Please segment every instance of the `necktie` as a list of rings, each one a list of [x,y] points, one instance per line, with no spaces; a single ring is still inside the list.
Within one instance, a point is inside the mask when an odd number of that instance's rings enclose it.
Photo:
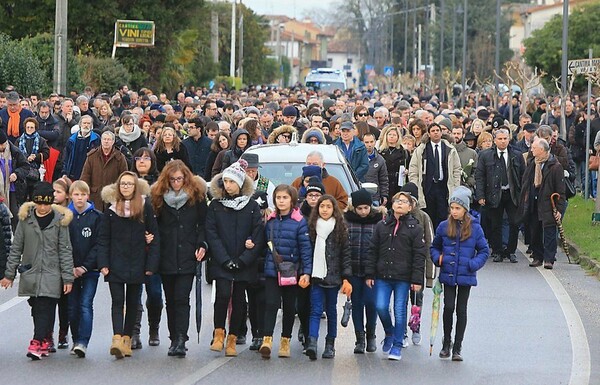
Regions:
[[[440,165],[440,161],[439,148],[438,150],[439,145],[436,144],[435,147],[433,156],[434,164],[434,181],[439,181],[440,179],[440,168],[439,170]]]
[[[500,151],[500,160],[501,180],[502,186],[508,186],[509,182],[508,181],[506,164],[504,156],[504,151]]]

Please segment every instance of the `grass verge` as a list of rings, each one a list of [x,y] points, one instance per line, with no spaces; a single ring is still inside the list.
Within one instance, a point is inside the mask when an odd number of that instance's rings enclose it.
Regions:
[[[585,200],[579,195],[569,200],[569,204],[567,210],[564,220],[563,225],[567,239],[576,245],[580,249],[581,253],[600,262],[600,225],[592,225],[592,215],[594,211],[595,203],[592,199]]]

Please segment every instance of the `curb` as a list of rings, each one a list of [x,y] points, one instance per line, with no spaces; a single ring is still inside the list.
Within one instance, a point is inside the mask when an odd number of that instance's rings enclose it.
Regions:
[[[567,243],[569,247],[569,252],[574,262],[578,264],[592,275],[593,275],[598,279],[600,279],[600,262],[597,261],[587,256],[582,254],[577,246],[569,240],[567,238]]]

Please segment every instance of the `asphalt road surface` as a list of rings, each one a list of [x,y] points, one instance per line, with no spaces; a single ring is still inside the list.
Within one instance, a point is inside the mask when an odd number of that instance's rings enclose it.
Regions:
[[[110,298],[107,284],[100,281],[95,301],[95,319],[93,332],[86,359],[79,359],[63,349],[41,361],[33,362],[25,356],[33,326],[26,299],[17,297],[17,287],[0,291],[0,360],[2,367],[2,382],[6,384],[57,383],[74,384],[176,384],[180,385],[203,384],[415,384],[545,384],[600,384],[600,281],[588,275],[577,265],[568,265],[562,254],[553,271],[527,267],[528,260],[519,252],[519,263],[494,263],[490,260],[479,275],[479,286],[471,291],[468,323],[463,349],[464,363],[438,359],[442,339],[441,318],[433,355],[429,356],[432,291],[426,291],[422,322],[423,343],[403,349],[401,362],[389,361],[379,352],[362,355],[353,355],[354,335],[351,322],[348,328],[339,327],[335,359],[312,362],[301,353],[301,346],[294,337],[292,345],[292,358],[262,360],[259,354],[248,350],[248,345],[238,346],[239,356],[231,359],[208,349],[212,330],[212,307],[210,303],[210,285],[204,285],[204,315],[200,344],[196,344],[195,323],[191,322],[187,359],[167,357],[168,340],[165,312],[161,325],[161,346],[151,348],[147,343],[147,322],[144,314],[142,334],[144,349],[135,351],[132,358],[117,360],[108,353],[111,341]],[[324,348],[324,340],[320,337],[319,352]],[[280,342],[275,338],[274,348],[275,354]],[[343,300],[338,301],[340,318]],[[321,331],[322,337],[326,326],[323,319]],[[384,336],[379,326],[378,339]]]

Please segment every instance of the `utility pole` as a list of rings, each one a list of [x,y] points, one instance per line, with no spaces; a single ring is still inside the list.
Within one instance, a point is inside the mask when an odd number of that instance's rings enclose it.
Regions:
[[[422,64],[422,25],[418,23],[418,30],[417,57],[417,74],[419,70],[420,71]]]
[[[417,61],[417,37],[418,29],[416,21],[416,11],[413,11],[413,26],[414,30],[413,35],[413,76],[416,77],[418,72]]]
[[[232,6],[231,29],[231,35],[230,58],[230,77],[233,78],[235,77],[235,58],[236,52],[235,54],[236,38],[236,0],[232,0]]]
[[[425,58],[424,85],[423,90],[427,92],[427,83],[429,79],[429,73],[428,69],[430,65],[430,54],[429,47],[430,49],[429,38],[429,25],[431,21],[431,16],[430,11],[429,0],[426,0],[425,15],[425,54]]]
[[[561,91],[563,98],[561,101],[561,127],[559,132],[560,136],[563,140],[567,138],[567,131],[565,113],[565,104],[566,104],[568,89],[567,85],[568,45],[568,19],[569,15],[568,11],[569,7],[569,0],[564,0],[563,5],[562,41],[562,55],[561,78]]]
[[[404,58],[403,56],[404,73],[407,73],[407,69],[408,67],[407,63],[408,43],[408,0],[405,0],[405,8],[404,29]]]
[[[219,59],[219,47],[218,40],[219,42],[218,25],[218,14],[216,11],[212,11],[211,14],[211,49],[213,57],[213,63],[218,63]]]
[[[453,74],[455,73],[455,69],[456,47],[456,20],[459,9],[457,7],[453,7],[452,18],[452,32],[453,30],[452,39],[452,46],[451,65],[451,69]]]
[[[53,88],[54,92],[63,95],[67,94],[67,50],[68,46],[67,35],[67,20],[68,0],[56,0],[55,27],[54,61],[53,82]]]
[[[461,104],[461,108],[464,108],[465,104],[466,94],[466,72],[467,50],[467,27],[468,5],[468,0],[464,0],[463,28],[463,41],[462,54],[463,58],[462,63],[462,83]]]
[[[496,25],[495,48],[495,68],[496,74],[500,74],[500,31],[501,9],[501,0],[497,0],[496,9]],[[495,85],[497,91],[499,81],[496,75],[495,78]]]
[[[238,77],[242,79],[243,79],[243,57],[244,53],[243,49],[244,41],[244,18],[243,13],[242,0],[240,0],[240,4],[239,11],[240,9],[239,32],[239,47],[238,70]]]
[[[440,51],[439,70],[440,78],[443,73],[444,57],[444,31],[445,27],[444,18],[445,6],[445,2],[444,0],[440,0]]]

